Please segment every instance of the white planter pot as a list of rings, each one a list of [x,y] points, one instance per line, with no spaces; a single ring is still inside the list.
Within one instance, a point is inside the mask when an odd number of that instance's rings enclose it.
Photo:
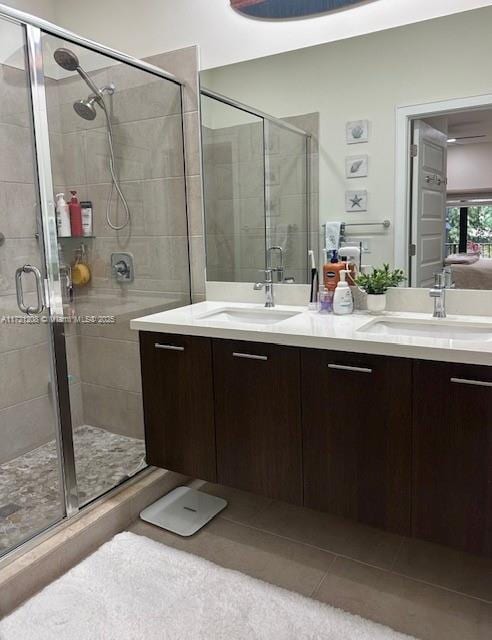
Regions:
[[[385,292],[384,294],[367,294],[367,307],[369,312],[373,314],[379,314],[383,312],[386,308],[386,301],[387,297]]]

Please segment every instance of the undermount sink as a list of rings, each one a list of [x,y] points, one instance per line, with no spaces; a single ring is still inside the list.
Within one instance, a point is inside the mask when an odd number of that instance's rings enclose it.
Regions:
[[[201,320],[214,321],[238,324],[237,323],[263,325],[270,325],[278,323],[298,315],[301,312],[293,311],[289,311],[272,308],[254,309],[228,307],[219,309],[202,315],[197,319]]]
[[[389,336],[426,337],[440,339],[483,342],[492,341],[492,325],[469,323],[461,324],[451,320],[438,319],[434,320],[414,320],[394,318],[379,318],[371,321],[360,328],[358,331],[372,335]]]

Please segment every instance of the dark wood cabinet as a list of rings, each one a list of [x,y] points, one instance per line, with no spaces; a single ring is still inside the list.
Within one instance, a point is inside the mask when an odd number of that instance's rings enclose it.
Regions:
[[[411,397],[412,360],[388,357],[306,349],[302,351],[303,460],[304,476],[304,504],[309,507],[323,510],[403,534],[410,534],[411,512]]]
[[[259,493],[269,497],[295,503],[302,504],[300,375],[299,352],[297,348],[284,347],[261,343],[214,340],[213,347],[218,482],[248,491]]]
[[[212,360],[211,340],[207,338],[140,332],[140,348],[147,459],[149,464],[209,481],[216,481],[215,431],[214,422]]]
[[[428,540],[478,554],[492,556],[492,367],[456,364],[334,351],[295,348],[270,344],[142,332],[140,338],[147,460],[149,464],[277,499],[332,513],[394,532]]]
[[[492,556],[492,367],[418,361],[414,363],[414,415],[413,532],[415,536],[481,554]]]

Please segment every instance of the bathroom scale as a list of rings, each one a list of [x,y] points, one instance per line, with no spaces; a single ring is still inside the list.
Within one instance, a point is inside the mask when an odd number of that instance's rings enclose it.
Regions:
[[[143,510],[140,514],[140,518],[144,521],[184,537],[189,537],[198,531],[211,520],[227,506],[227,501],[221,498],[210,495],[191,488],[182,486],[176,488]]]

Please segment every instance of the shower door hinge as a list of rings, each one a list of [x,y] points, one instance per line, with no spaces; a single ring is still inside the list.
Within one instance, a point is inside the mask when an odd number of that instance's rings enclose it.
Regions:
[[[410,147],[410,157],[417,157],[418,153],[418,145],[416,144],[411,144]]]

